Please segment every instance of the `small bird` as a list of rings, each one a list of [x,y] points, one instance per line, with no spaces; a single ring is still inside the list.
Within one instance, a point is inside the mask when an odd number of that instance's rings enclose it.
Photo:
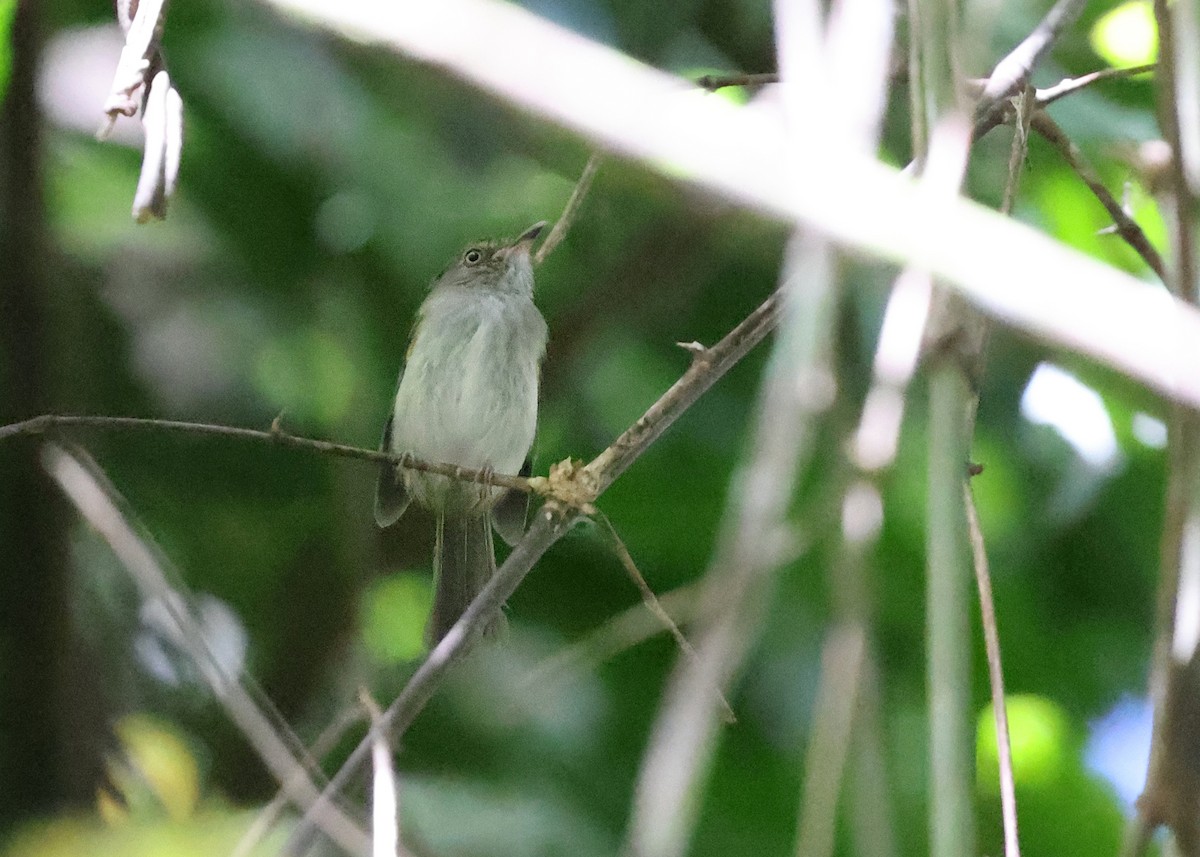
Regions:
[[[547,325],[532,299],[534,281],[530,248],[546,224],[539,221],[510,243],[484,242],[470,245],[435,282],[418,312],[404,366],[401,371],[394,406],[383,433],[381,450],[422,460],[508,474],[529,471],[527,458],[536,429],[540,368],[547,341]],[[523,535],[528,499],[522,493],[383,464],[378,479],[374,517],[381,528],[395,523],[413,501],[435,513],[436,531],[433,561],[435,596],[425,638],[432,647],[445,635],[496,571],[492,527],[511,545]],[[485,630],[494,631],[505,621],[499,611]]]

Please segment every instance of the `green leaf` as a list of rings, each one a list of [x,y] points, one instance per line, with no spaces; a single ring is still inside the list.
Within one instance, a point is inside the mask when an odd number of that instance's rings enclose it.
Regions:
[[[11,32],[16,10],[16,0],[0,0],[0,104],[4,101],[10,76],[12,63]]]

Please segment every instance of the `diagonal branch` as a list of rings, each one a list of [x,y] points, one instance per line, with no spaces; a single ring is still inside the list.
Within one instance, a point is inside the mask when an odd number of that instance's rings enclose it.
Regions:
[[[1169,279],[1163,260],[1140,227],[1128,214],[1107,188],[1076,146],[1049,115],[1044,112],[1035,112],[1030,120],[1030,127],[1055,147],[1071,167],[1092,192],[1111,217],[1118,233],[1126,242],[1165,283]]]
[[[534,256],[534,263],[540,265],[565,237],[586,197],[602,159],[601,154],[597,151],[590,156],[564,208],[563,212]]]
[[[178,640],[233,723],[237,725],[264,764],[293,800],[309,804],[317,798],[318,788],[293,753],[285,734],[257,702],[242,673],[232,674],[212,650],[204,629],[197,622],[184,595],[171,583],[151,546],[147,544],[127,521],[105,485],[79,458],[55,444],[45,445],[42,458],[48,472],[84,518],[103,537],[130,574],[143,600],[164,603],[179,633]],[[336,805],[323,805],[318,817],[320,826],[343,848],[353,854],[364,855],[370,852],[369,838]]]
[[[550,499],[537,514],[529,530],[454,626],[430,653],[367,736],[354,749],[316,802],[297,802],[306,813],[295,828],[287,853],[300,854],[310,842],[314,831],[313,820],[346,785],[363,765],[370,751],[373,734],[386,731],[396,743],[439,686],[452,666],[464,657],[478,631],[509,598],[542,555],[581,518],[577,508]],[[586,467],[563,466],[564,477],[578,488],[581,504],[594,500],[703,394],[772,330],[778,321],[780,294],[776,292],[714,346],[695,350],[692,363],[682,377],[632,425]]]

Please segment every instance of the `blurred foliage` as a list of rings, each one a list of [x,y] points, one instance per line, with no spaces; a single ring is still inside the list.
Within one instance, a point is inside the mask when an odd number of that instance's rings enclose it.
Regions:
[[[137,415],[265,427],[280,413],[288,430],[370,447],[378,442],[412,318],[429,282],[469,239],[510,234],[559,213],[589,153],[586,144],[424,65],[292,27],[254,4],[199,0],[171,5],[164,47],[187,114],[181,186],[167,222],[138,227],[127,217],[139,164],[136,150],[91,139],[116,54],[76,72],[77,122],[57,114],[44,139],[52,271],[47,338],[56,412]],[[993,335],[974,454],[986,470],[974,481],[991,556],[1017,751],[1024,855],[1114,854],[1125,808],[1083,760],[1088,725],[1147,681],[1163,454],[1134,434],[1136,415],[1163,415],[1162,403],[1113,375],[1001,329]],[[367,685],[378,700],[391,700],[412,670],[427,602],[431,522],[416,512],[382,535],[372,525],[372,466],[234,441],[100,432],[81,438],[189,587],[227,604],[247,635],[247,668],[309,743]],[[418,719],[398,753],[406,834],[428,854],[613,854],[621,841],[639,761],[676,651],[663,633],[599,665],[531,685],[535,667],[639,600],[599,533],[582,526],[552,549],[511,601],[506,644],[474,655]],[[551,329],[534,470],[569,456],[590,458],[633,420],[689,365],[677,342],[713,343],[774,289],[785,230],[624,161],[608,159],[567,242],[539,269],[537,298]],[[94,670],[92,720],[62,719],[92,744],[130,743],[128,723],[161,724],[145,734],[196,808],[177,823],[164,816],[109,828],[95,815],[52,814],[21,828],[0,804],[5,855],[226,853],[273,791],[268,777],[195,678],[155,668],[144,643],[155,634],[116,561],[96,536],[73,523],[74,620]],[[836,419],[825,430],[820,472],[797,499],[797,523],[810,549],[788,566],[760,641],[731,700],[741,718],[722,738],[694,854],[790,854],[829,595],[842,431]],[[667,592],[703,574],[755,402],[765,347],[732,371],[611,488],[601,502],[655,591]],[[902,855],[925,849],[923,596],[924,402],[919,384],[910,398],[900,457],[886,484],[886,520],[873,571],[892,815]],[[528,0],[528,8],[671,72],[773,69],[770,5],[759,0],[692,0],[667,5],[620,0]],[[1151,78],[1105,81],[1051,109],[1117,194],[1128,181],[1133,213],[1161,247],[1163,227],[1128,155],[1154,133]],[[1106,226],[1104,211],[1049,147],[1033,142],[1016,215],[1083,251],[1145,277],[1144,265]],[[1021,417],[1021,394],[1039,360],[1056,360],[1102,394],[1120,451],[1109,470],[1088,466],[1059,432]],[[1040,85],[1145,56],[1124,22],[1145,4],[1093,2],[1034,79]],[[850,424],[864,388],[890,273],[858,259],[846,264],[841,423]],[[45,4],[53,56],[83,56],[89,36],[115,28],[101,3]],[[1046,3],[1007,2],[970,65],[979,75],[1033,27]],[[1001,849],[993,747],[987,713],[980,718],[980,853]],[[976,146],[968,192],[993,205],[1001,195],[1010,133],[999,129]],[[895,86],[881,158],[903,164],[909,147],[903,85]],[[981,642],[975,653],[977,706],[985,713],[988,696]],[[7,68],[6,40],[0,40],[0,81]],[[344,739],[329,767],[362,733]]]
[[[15,13],[17,0],[3,0],[0,4],[0,101],[3,101],[6,92],[11,69],[12,53],[10,47],[10,34]]]

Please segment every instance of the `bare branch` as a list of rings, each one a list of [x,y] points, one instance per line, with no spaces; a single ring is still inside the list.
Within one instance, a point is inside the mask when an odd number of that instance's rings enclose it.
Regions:
[[[374,728],[371,752],[372,760],[372,857],[396,857],[399,847],[399,819],[398,784],[392,760],[392,750],[385,730]],[[382,711],[367,689],[362,687],[359,695],[360,701],[367,713],[373,726],[379,726],[382,716]]]
[[[544,691],[548,687],[566,681],[573,676],[586,672],[624,651],[663,632],[667,627],[644,600],[612,617],[586,636],[555,653],[536,666],[512,688],[513,709],[530,706],[531,696]],[[674,623],[686,624],[694,618],[699,604],[699,586],[689,583],[658,597],[657,601]]]
[[[1200,414],[1175,403],[1169,419],[1166,496],[1160,554],[1156,634],[1150,689],[1154,712],[1149,764],[1144,791],[1137,803],[1137,821],[1126,842],[1131,849],[1143,849],[1157,825],[1168,825],[1179,853],[1185,857],[1200,855],[1200,726],[1196,714],[1196,700],[1200,693],[1200,488]],[[1162,204],[1174,255],[1173,275],[1166,281],[1170,291],[1184,301],[1200,304],[1200,272],[1196,256],[1196,208],[1200,187],[1200,109],[1188,99],[1198,99],[1196,76],[1200,76],[1200,34],[1196,0],[1154,0],[1154,11],[1159,35],[1158,112],[1163,137],[1170,152]]]
[[[1005,857],[1020,857],[1017,808],[1010,736],[1008,724],[999,635],[986,548],[978,513],[970,487],[967,482],[964,486],[964,498],[976,580],[980,603],[983,631],[989,671],[989,676],[998,753],[1000,786],[1005,843]]]
[[[1200,408],[1200,376],[1191,369],[1200,363],[1200,311],[1166,300],[1133,277],[968,200],[924,197],[909,179],[848,146],[843,152],[831,147],[809,158],[813,140],[786,138],[786,125],[767,103],[738,107],[724,99],[698,98],[689,83],[631,61],[628,56],[556,26],[519,7],[496,0],[443,0],[424,9],[422,16],[381,16],[370,0],[265,0],[269,5],[356,40],[384,46],[434,64],[591,139],[603,148],[642,160],[658,170],[789,223],[808,224],[836,240],[881,257],[922,266],[996,318],[1121,371],[1173,399]],[[546,67],[571,67],[574,71],[568,89],[560,76],[544,74]],[[1055,276],[1029,277],[1029,271],[1056,271]],[[1145,329],[1160,332],[1153,343],[1146,343]],[[536,42],[537,53],[523,48]]]
[[[183,144],[182,100],[165,70],[160,44],[164,26],[167,0],[116,0],[117,19],[126,37],[109,96],[104,106],[106,120],[96,135],[101,141],[107,137],[119,115],[132,116],[140,109],[145,135],[143,161],[131,213],[138,223],[166,217],[167,205],[175,190]]]
[[[1125,68],[1107,68],[1073,78],[1067,78],[1051,87],[1036,90],[1037,106],[1043,108],[1062,98],[1078,92],[1098,82],[1114,79],[1123,79],[1153,72],[1157,69],[1155,63]]]
[[[683,634],[678,626],[662,606],[638,569],[634,560],[608,516],[601,513],[597,517],[606,531],[614,550],[631,580],[639,591],[644,605],[669,631],[683,654],[694,661],[697,657],[695,649]],[[720,687],[715,685],[710,689],[718,698],[723,709],[723,721],[731,725],[737,721],[736,715]]]
[[[977,109],[977,115],[984,116],[996,109],[1003,109],[1002,102],[1026,84],[1033,70],[1058,39],[1065,27],[1075,20],[1085,4],[1085,0],[1058,0],[1030,34],[996,65],[984,88],[983,98]]]
[[[592,152],[558,220],[534,256],[534,263],[540,265],[565,237],[577,214],[590,188],[593,179],[603,158],[599,152]]]
[[[103,108],[108,120],[97,135],[103,140],[119,115],[132,116],[138,111],[139,100],[145,98],[145,90],[154,74],[162,67],[159,43],[162,35],[167,4],[166,0],[119,0],[115,3],[118,22],[126,38],[109,95]]]
[[[628,837],[627,853],[641,857],[675,857],[683,852],[694,825],[697,789],[713,756],[718,717],[716,705],[707,689],[714,685],[725,687],[734,678],[755,638],[768,602],[770,584],[787,550],[786,510],[796,480],[808,462],[817,418],[831,401],[833,390],[828,363],[836,289],[833,281],[831,249],[821,238],[799,234],[793,238],[785,263],[781,291],[788,298],[786,335],[779,339],[759,399],[749,461],[735,478],[710,567],[706,575],[696,660],[679,660],[672,676],[639,777]]]
[[[384,729],[397,742],[457,661],[463,658],[480,630],[510,597],[543,554],[579,519],[582,501],[568,506],[551,498],[537,514],[530,529],[464,613],[423,662],[371,732]],[[580,496],[589,502],[598,496],[707,390],[773,329],[778,317],[778,291],[719,342],[694,359],[685,374],[628,429],[586,467],[564,466],[562,479],[579,483]],[[288,852],[299,854],[313,837],[312,816],[333,799],[363,765],[370,750],[370,734],[354,750],[315,803],[297,803],[306,812],[293,833]]]
[[[262,841],[279,819],[289,803],[289,789],[285,785],[268,804],[261,810],[230,853],[230,857],[249,857],[256,852]],[[329,754],[343,738],[347,730],[362,720],[363,712],[356,706],[345,707],[340,714],[323,729],[309,749],[308,756],[319,761]],[[306,776],[302,769],[297,776]]]
[[[778,83],[780,76],[776,73],[744,73],[740,74],[716,75],[704,75],[697,79],[696,84],[702,88],[711,92],[715,92],[723,88],[741,86],[753,86]]]
[[[1007,178],[999,211],[1003,214],[1010,214],[1014,205],[1022,171],[1028,151],[1028,136],[1030,124],[1035,108],[1035,97],[1031,88],[1026,87],[1019,98],[1015,99],[1017,116],[1014,125],[1014,134],[1011,147]]]
[[[203,423],[147,418],[48,414],[0,427],[0,442],[13,437],[45,434],[60,429],[79,428],[112,431],[153,431],[234,438],[259,442],[326,455],[382,463],[389,462],[404,468],[443,475],[454,479],[508,488],[528,493],[537,493],[539,482],[518,476],[499,474],[442,463],[425,462],[408,455],[401,455],[294,435],[284,431],[276,420],[269,431]]]
[[[1113,220],[1117,232],[1165,283],[1169,279],[1163,260],[1139,226],[1126,212],[1122,206],[1108,190],[1080,151],[1048,114],[1039,111],[1030,118],[1030,126],[1055,147],[1098,199]]]
[[[586,467],[596,478],[598,493],[603,491],[641,455],[667,428],[720,378],[729,367],[736,363],[771,331],[778,322],[781,296],[778,290],[719,342],[710,348],[692,352],[693,359],[687,371],[649,410]]]
[[[866,657],[866,640],[863,626],[855,621],[833,627],[827,634],[821,660],[821,677],[814,706],[813,724],[805,764],[804,784],[796,851],[797,857],[829,857],[833,854],[837,815],[837,804],[847,757]]]

